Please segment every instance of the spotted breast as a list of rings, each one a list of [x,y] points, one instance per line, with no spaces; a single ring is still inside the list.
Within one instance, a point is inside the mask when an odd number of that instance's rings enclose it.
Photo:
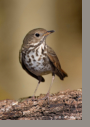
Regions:
[[[49,59],[46,54],[47,52],[47,45],[44,45],[43,43],[39,46],[38,46],[35,48],[30,47],[28,51],[28,52],[25,53],[24,59],[24,63],[26,66],[26,68],[36,75],[43,75],[48,74],[52,72],[52,66],[50,64]]]

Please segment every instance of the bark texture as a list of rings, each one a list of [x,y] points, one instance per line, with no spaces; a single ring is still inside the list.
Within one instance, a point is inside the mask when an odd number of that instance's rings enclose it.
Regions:
[[[29,97],[27,100],[27,98],[20,102],[13,100],[4,100],[0,101],[0,120],[82,120],[82,89],[77,89],[79,90],[71,90],[61,91],[55,94],[50,95],[49,100],[48,99],[44,100],[39,100],[45,96],[46,95],[41,95],[38,97],[37,97],[35,101],[31,101],[33,100]]]

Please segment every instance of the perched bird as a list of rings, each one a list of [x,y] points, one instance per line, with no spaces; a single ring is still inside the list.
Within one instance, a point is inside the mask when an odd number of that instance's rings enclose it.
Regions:
[[[46,37],[50,34],[54,32],[54,30],[48,31],[42,28],[36,28],[38,29],[34,29],[29,32],[28,32],[23,41],[23,43],[21,49],[19,53],[19,59],[23,69],[30,75],[38,80],[38,83],[33,95],[33,100],[35,95],[35,94],[38,87],[40,83],[41,82],[45,82],[45,80],[42,76],[42,75],[46,75],[47,74],[52,73],[52,81],[49,88],[48,92],[45,98],[47,98],[49,96],[50,90],[54,80],[55,74],[62,80],[66,77],[68,76],[66,72],[64,72],[61,68],[60,63],[57,56],[51,47],[49,47],[46,43]]]

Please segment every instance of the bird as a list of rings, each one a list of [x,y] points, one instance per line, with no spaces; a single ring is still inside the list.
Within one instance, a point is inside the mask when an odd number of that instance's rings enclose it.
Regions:
[[[52,30],[50,30],[48,31],[43,28],[37,28],[32,30],[27,33],[23,40],[23,43],[19,52],[19,60],[22,67],[29,75],[38,80],[38,83],[36,88],[32,97],[32,100],[35,100],[35,94],[37,90],[40,83],[41,82],[45,82],[45,78],[44,80],[43,75],[46,75],[51,73],[52,75],[52,80],[48,91],[45,98],[44,99],[48,98],[49,97],[51,88],[54,81],[55,75],[56,75],[62,80],[66,77],[68,77],[67,73],[62,69],[58,58],[56,54],[53,49],[46,44],[46,40],[47,36],[56,31]]]

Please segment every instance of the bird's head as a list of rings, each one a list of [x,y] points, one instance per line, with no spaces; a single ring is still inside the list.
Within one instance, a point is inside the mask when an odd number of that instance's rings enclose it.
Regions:
[[[24,46],[25,45],[28,45],[31,46],[29,45],[33,46],[31,45],[35,46],[44,42],[45,42],[46,37],[50,34],[54,32],[54,30],[52,30],[48,31],[42,28],[36,28],[38,29],[34,29],[29,32],[28,32],[23,41]]]

